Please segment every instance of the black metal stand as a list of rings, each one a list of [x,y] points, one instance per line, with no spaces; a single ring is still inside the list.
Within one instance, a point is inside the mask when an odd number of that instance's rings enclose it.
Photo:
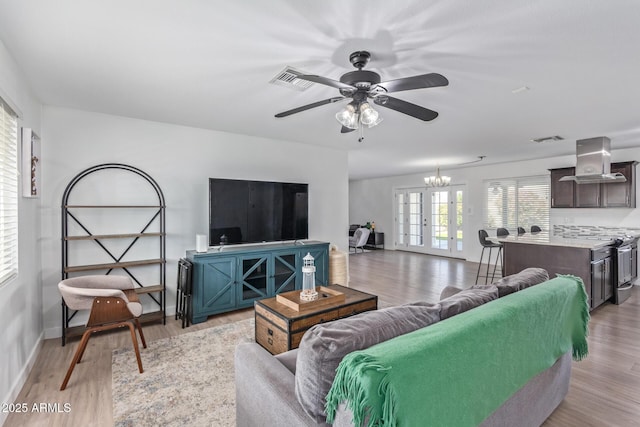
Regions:
[[[185,258],[181,258],[178,265],[177,288],[177,299],[176,304],[177,304],[175,317],[176,321],[179,317],[182,321],[182,328],[188,327],[191,314],[192,279],[193,264]]]

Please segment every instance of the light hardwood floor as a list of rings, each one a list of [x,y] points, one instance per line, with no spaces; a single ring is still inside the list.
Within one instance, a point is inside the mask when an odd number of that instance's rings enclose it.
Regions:
[[[607,303],[591,313],[589,344],[590,353],[586,360],[574,363],[570,390],[566,399],[545,423],[545,427],[597,426],[608,427],[628,427],[640,425],[640,289],[636,287],[630,299],[620,306]],[[70,412],[10,414],[5,423],[5,427],[26,426],[113,426],[111,386],[111,353],[113,349],[131,346],[130,336],[125,330],[92,337],[81,364],[77,366],[65,391],[59,391],[60,385],[79,340],[73,340],[62,348],[59,339],[45,341],[26,383],[15,403],[26,403],[30,410],[34,404],[58,404],[63,411],[65,402],[70,405]],[[441,289],[448,285],[464,288],[472,285],[475,279],[477,264],[458,260],[396,251],[373,251],[349,256],[351,287],[377,294],[382,305],[394,305],[420,300],[437,302]],[[159,324],[144,326],[146,341],[160,339],[250,317],[254,314],[252,308],[227,314],[210,317],[206,322],[183,329],[172,317],[167,319],[167,326]],[[132,375],[138,375],[134,360],[132,360]]]

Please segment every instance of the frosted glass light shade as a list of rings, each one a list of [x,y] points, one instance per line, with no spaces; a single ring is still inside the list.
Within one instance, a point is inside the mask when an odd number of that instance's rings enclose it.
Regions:
[[[378,120],[379,115],[377,111],[372,108],[367,102],[363,102],[360,107],[360,121],[365,125],[369,127],[375,125]]]
[[[350,104],[336,114],[336,118],[338,122],[339,122],[344,126],[351,129],[358,129],[358,114],[356,114],[355,109],[353,105]]]
[[[442,187],[450,185],[451,177],[447,176],[441,176],[438,168],[437,167],[436,176],[424,177],[425,185],[429,187]]]

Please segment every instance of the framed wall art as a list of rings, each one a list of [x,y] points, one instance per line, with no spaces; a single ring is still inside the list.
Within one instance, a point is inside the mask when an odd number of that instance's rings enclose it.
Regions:
[[[41,174],[40,175],[41,168],[40,139],[36,133],[30,128],[22,128],[22,179],[23,197],[35,198],[40,196]]]

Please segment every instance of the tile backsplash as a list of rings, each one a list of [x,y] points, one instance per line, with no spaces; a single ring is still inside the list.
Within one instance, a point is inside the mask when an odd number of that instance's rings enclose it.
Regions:
[[[604,236],[617,236],[627,234],[640,234],[640,228],[626,227],[591,226],[587,225],[553,225],[553,235],[555,236],[577,238],[583,237]]]

